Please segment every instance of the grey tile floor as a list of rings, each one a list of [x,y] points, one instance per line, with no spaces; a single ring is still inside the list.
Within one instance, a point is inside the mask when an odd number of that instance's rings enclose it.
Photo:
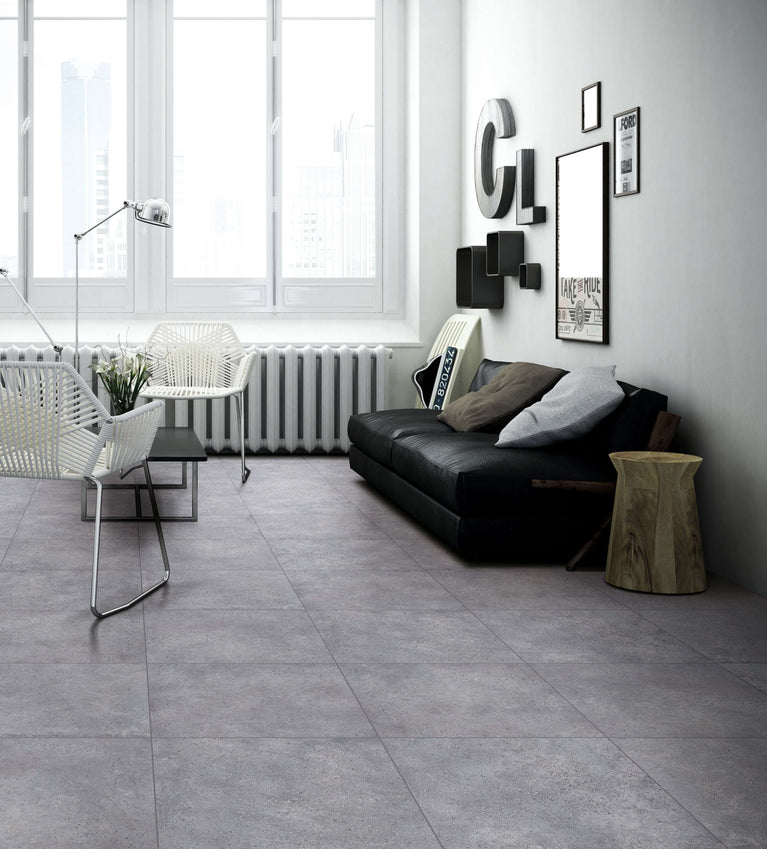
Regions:
[[[200,522],[165,526],[173,577],[167,587],[127,613],[97,623],[88,611],[91,525],[80,523],[78,485],[0,480],[0,849],[439,849],[744,849],[767,844],[767,600],[718,579],[700,596],[666,597],[630,593],[607,586],[600,571],[565,572],[560,565],[473,566],[462,561],[379,497],[348,469],[346,458],[254,457],[249,483],[240,485],[238,459],[225,456],[200,465]],[[159,574],[159,552],[151,525],[117,522],[104,527],[103,603],[113,603]],[[160,500],[170,510],[187,494],[164,491]],[[123,494],[111,492],[109,506],[124,506]]]

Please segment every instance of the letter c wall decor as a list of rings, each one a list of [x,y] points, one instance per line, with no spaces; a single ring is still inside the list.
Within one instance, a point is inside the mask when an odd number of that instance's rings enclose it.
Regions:
[[[493,144],[496,136],[502,138],[513,137],[516,131],[512,108],[506,99],[491,99],[484,104],[479,117],[475,138],[474,157],[474,172],[475,188],[478,204],[483,215],[488,218],[503,218],[509,210],[513,199],[516,179],[516,166],[504,166],[497,169],[493,176]]]

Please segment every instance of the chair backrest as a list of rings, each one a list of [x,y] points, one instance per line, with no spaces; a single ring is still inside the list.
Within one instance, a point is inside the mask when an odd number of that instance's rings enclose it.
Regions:
[[[475,315],[455,314],[448,318],[437,336],[429,354],[427,362],[444,353],[448,347],[455,347],[457,351],[451,378],[444,401],[446,405],[452,396],[459,397],[466,392],[471,378],[481,357],[481,342],[477,331],[480,325],[480,317]],[[421,398],[417,398],[415,408],[424,408]]]
[[[157,325],[148,338],[145,348],[150,376],[149,386],[165,386],[226,387],[231,386],[240,361],[245,355],[244,349],[230,324],[222,322],[163,322]]]
[[[110,418],[107,410],[69,363],[0,361],[0,476],[57,479],[75,474],[91,474],[106,439],[102,426]]]

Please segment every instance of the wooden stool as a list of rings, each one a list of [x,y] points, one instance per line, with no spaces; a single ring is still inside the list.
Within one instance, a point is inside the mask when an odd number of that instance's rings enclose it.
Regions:
[[[701,545],[699,520],[693,478],[702,461],[700,457],[678,453],[646,451],[611,452],[610,458],[618,474],[605,578],[606,582],[621,588],[646,592],[674,594],[705,591],[707,585]]]

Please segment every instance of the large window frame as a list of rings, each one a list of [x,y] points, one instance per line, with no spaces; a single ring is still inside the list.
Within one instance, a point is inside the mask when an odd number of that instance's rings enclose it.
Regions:
[[[404,0],[376,0],[376,278],[331,280],[314,278],[281,279],[279,263],[280,203],[280,150],[270,129],[280,110],[280,0],[269,0],[268,40],[278,43],[274,52],[268,43],[268,112],[266,117],[268,196],[254,201],[268,204],[268,239],[271,246],[266,278],[208,279],[174,278],[173,273],[173,249],[168,237],[172,232],[131,224],[128,231],[127,277],[104,286],[100,279],[81,278],[81,317],[119,320],[165,315],[194,316],[213,313],[257,319],[272,315],[301,319],[344,318],[364,319],[403,318],[405,310],[404,261],[404,51]],[[138,199],[161,195],[173,206],[172,72],[173,64],[173,0],[127,0],[128,158],[128,187],[125,198]],[[19,286],[38,312],[59,315],[71,312],[73,280],[34,277],[31,210],[22,198],[33,198],[34,175],[32,165],[34,126],[20,140],[19,239]],[[32,0],[19,0],[19,124],[34,108]],[[374,293],[356,305],[340,306],[332,300],[333,285],[366,287]],[[293,284],[313,290],[313,298],[294,305],[285,295]],[[253,297],[257,286],[263,286],[264,297]],[[3,295],[0,304],[10,306]]]

